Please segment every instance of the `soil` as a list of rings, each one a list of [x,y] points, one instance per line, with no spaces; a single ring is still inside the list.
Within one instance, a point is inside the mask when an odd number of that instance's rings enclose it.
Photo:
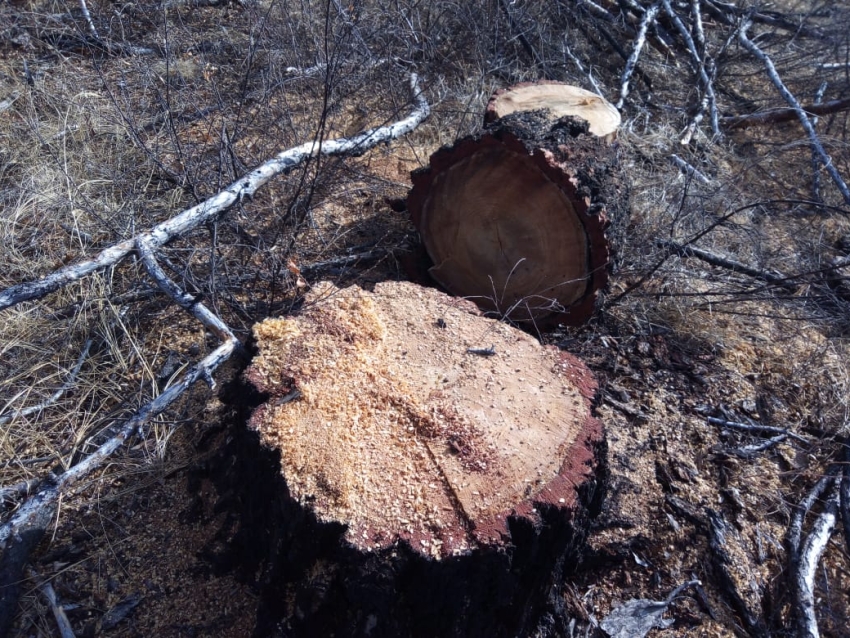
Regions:
[[[690,118],[695,84],[683,53],[671,57],[648,46],[640,63],[654,87],[635,81],[616,149],[630,180],[632,206],[611,216],[616,268],[595,315],[584,328],[526,329],[533,337],[582,359],[599,382],[593,412],[606,428],[608,493],[538,635],[589,636],[612,609],[632,599],[663,600],[677,585],[698,578],[666,611],[673,625],[650,636],[789,635],[792,614],[785,540],[793,509],[841,454],[850,392],[846,277],[837,269],[824,282],[823,265],[848,255],[849,217],[826,177],[821,180],[822,205],[812,200],[811,152],[796,123],[736,130],[718,141],[702,130],[686,148],[678,142]],[[152,2],[116,19],[139,42],[185,42],[167,66],[130,57],[95,55],[85,45],[85,22],[65,23],[54,5],[16,1],[2,7],[0,98],[21,96],[1,113],[4,286],[34,278],[195,203],[241,170],[312,136],[324,115],[328,134],[393,120],[407,100],[401,72],[338,75],[339,91],[325,94],[321,80],[270,71],[321,59],[321,48],[289,58],[279,42],[313,43],[316,31],[265,32],[241,3],[173,10],[179,18],[164,30]],[[305,557],[305,571],[325,538],[279,538],[281,464],[246,425],[261,398],[239,381],[245,365],[234,362],[218,373],[215,392],[201,386],[67,500],[34,559],[13,636],[56,636],[55,621],[36,585],[49,579],[78,636],[260,636],[280,630],[268,584],[275,551]],[[492,32],[506,43],[496,56],[468,28],[494,16],[451,13],[475,9],[472,3],[433,3],[442,13],[427,24],[456,31],[431,39],[410,57],[433,56],[439,63],[423,70],[435,108],[430,122],[408,139],[360,158],[322,164],[321,176],[293,174],[231,212],[228,219],[168,248],[181,283],[203,294],[244,337],[258,320],[286,315],[302,301],[289,259],[311,285],[328,278],[369,288],[408,277],[399,263],[418,244],[404,207],[413,171],[439,147],[477,131],[490,90],[538,76],[506,22]],[[3,404],[50,396],[91,333],[99,343],[69,397],[3,434],[3,486],[46,473],[85,452],[106,428],[172,378],[159,375],[172,355],[181,367],[216,345],[187,315],[155,294],[132,264],[3,317]],[[797,94],[813,95],[823,75],[837,93],[846,90],[843,73],[823,66],[844,59],[846,43],[829,50],[803,35],[758,25],[780,69]],[[584,81],[588,70],[615,91],[624,61],[571,18],[531,47],[567,41],[586,66],[563,68],[566,50],[549,55],[547,68],[560,79]],[[820,632],[841,638],[850,626],[850,558],[840,533],[827,546],[815,580]],[[724,115],[784,106],[760,67],[733,47],[724,58],[717,89]],[[657,238],[693,239],[700,245],[788,277],[797,288],[776,288],[706,263],[662,253]],[[819,129],[841,174],[848,175],[847,113],[821,118]],[[779,11],[798,11],[822,28],[846,23],[842,2],[812,15],[811,3],[775,2]],[[796,436],[764,448],[765,434],[712,424],[708,418],[785,428]],[[708,184],[689,178],[669,163],[676,152],[709,177]],[[129,8],[90,1],[96,19]],[[134,122],[153,159],[120,126]],[[316,571],[312,593],[328,585]],[[310,607],[313,593],[290,604]],[[430,51],[449,42],[465,49]]]

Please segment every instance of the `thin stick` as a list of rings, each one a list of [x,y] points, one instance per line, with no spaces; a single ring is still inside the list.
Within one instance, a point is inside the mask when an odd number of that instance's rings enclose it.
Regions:
[[[231,207],[245,198],[251,198],[257,190],[278,175],[287,173],[308,159],[317,156],[358,156],[381,143],[385,143],[407,134],[416,128],[430,113],[430,108],[421,91],[417,74],[411,74],[410,81],[415,108],[409,116],[393,124],[368,130],[353,137],[306,143],[282,152],[205,201],[156,226],[146,233],[149,249],[156,249],[175,238],[221,215]],[[55,271],[39,280],[18,284],[0,292],[0,310],[33,299],[40,298],[92,273],[116,265],[136,248],[137,236],[110,246],[91,259]]]
[[[674,153],[670,157],[670,161],[680,169],[684,173],[688,176],[696,179],[706,185],[711,185],[712,181],[700,171]]]
[[[77,376],[88,353],[92,344],[92,340],[90,339],[85,342],[84,347],[73,369],[63,385],[50,397],[37,405],[25,408],[15,411],[10,414],[0,416],[0,425],[4,425],[18,418],[41,411],[53,403],[59,400],[63,394],[73,387]]]
[[[728,128],[745,128],[750,126],[785,122],[800,118],[794,108],[780,108],[743,115],[724,117],[721,121]],[[804,112],[812,116],[818,116],[827,115],[850,109],[850,97],[821,103],[817,99],[811,104],[800,107]]]
[[[79,0],[79,4],[84,17],[91,33],[94,38],[99,41],[103,41],[102,40],[94,24],[86,3],[86,0]]]
[[[193,296],[181,290],[165,273],[156,261],[150,246],[151,241],[149,235],[142,235],[137,240],[137,250],[148,272],[160,287],[164,291],[179,305],[186,310],[203,324],[220,339],[224,341],[239,341],[229,327],[217,316],[208,309],[204,304],[197,302]]]
[[[688,30],[672,7],[669,0],[662,0],[664,8],[686,45],[691,57],[693,67],[700,79],[707,101],[710,114],[711,126],[713,135],[718,138],[722,136],[719,126],[716,105],[716,98],[712,82],[703,59],[700,55]]]
[[[701,11],[700,0],[690,0],[691,10],[691,16],[694,29],[694,35],[697,53],[704,59],[705,57],[705,38],[701,15]]]
[[[61,638],[76,638],[72,627],[62,606],[58,604],[56,594],[49,580],[45,580],[38,588],[42,593],[53,613]]]
[[[593,76],[590,70],[585,70],[581,62],[566,44],[563,44],[563,50],[566,56],[575,64],[579,71],[587,77],[588,81],[598,95],[604,95],[605,93]]]
[[[685,245],[672,241],[663,241],[658,244],[670,249],[675,253],[683,257],[694,257],[712,265],[724,268],[739,273],[776,285],[789,288],[796,288],[795,284],[785,275],[766,272],[731,259],[690,245]]]
[[[820,159],[815,149],[812,149],[812,155],[811,159],[812,167],[812,196],[814,200],[819,201],[823,200],[820,194]],[[820,106],[828,84],[825,80],[819,87],[815,95],[814,102],[815,106]],[[817,126],[818,122],[818,118],[816,115],[812,117],[812,124],[813,128]],[[850,106],[850,100],[848,100],[848,106]]]
[[[620,98],[616,105],[617,109],[621,109],[629,92],[629,83],[637,65],[638,58],[645,43],[647,31],[655,19],[661,6],[657,2],[645,11],[640,23],[638,32],[634,43],[632,52],[626,62],[621,81]]]
[[[795,582],[799,613],[798,620],[800,631],[799,635],[809,638],[818,638],[819,634],[814,599],[814,579],[818,564],[835,527],[839,496],[837,484],[832,490],[823,510],[816,520],[800,554],[800,562]]]
[[[746,20],[739,32],[739,40],[746,49],[764,64],[769,77],[786,101],[791,106],[809,137],[814,150],[816,150],[822,162],[838,188],[846,204],[850,205],[850,191],[833,164],[831,159],[824,149],[811,122],[798,101],[781,80],[770,57],[766,54],[746,36],[749,24]]]
[[[783,428],[760,424],[748,424],[726,420],[714,417],[707,417],[707,422],[711,424],[747,432],[777,434],[793,438],[805,443],[809,443],[809,440],[802,436]]]

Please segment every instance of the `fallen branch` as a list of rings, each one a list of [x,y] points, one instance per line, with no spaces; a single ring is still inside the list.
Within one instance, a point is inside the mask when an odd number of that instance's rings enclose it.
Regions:
[[[647,31],[654,21],[661,6],[657,2],[644,12],[640,23],[638,32],[634,42],[633,49],[626,63],[621,79],[620,98],[616,105],[616,109],[621,109],[629,92],[629,83],[637,65],[638,59],[645,43]]]
[[[56,621],[59,634],[61,638],[76,638],[73,629],[63,607],[58,604],[56,594],[49,580],[45,580],[42,584],[38,586],[53,614]],[[31,574],[35,577],[35,573]]]
[[[814,579],[818,564],[835,527],[839,496],[837,483],[831,489],[823,510],[816,520],[800,552],[799,559],[799,567],[796,571],[795,578],[799,631],[799,635],[808,638],[818,638],[819,636],[814,598]]]
[[[87,356],[92,344],[92,340],[88,339],[85,344],[83,350],[69,376],[60,388],[50,397],[46,400],[36,405],[14,411],[10,414],[0,415],[0,425],[4,425],[18,418],[39,412],[60,399],[62,395],[73,387],[80,369]]]
[[[739,32],[738,37],[744,47],[764,64],[769,77],[800,121],[808,136],[813,147],[817,152],[821,161],[838,188],[846,204],[850,205],[850,191],[821,144],[817,134],[809,118],[796,98],[782,82],[770,57],[765,53],[747,37],[749,23],[745,22]]]
[[[192,385],[201,378],[211,381],[213,372],[230,357],[239,342],[227,341],[189,370],[180,380],[139,410],[93,453],[57,477],[39,492],[24,503],[7,522],[0,526],[0,591],[5,592],[0,602],[0,635],[7,635],[14,617],[24,568],[32,551],[38,544],[55,516],[60,499],[71,492],[76,484],[99,466],[130,439],[135,436],[144,425],[164,411]]]
[[[721,137],[716,106],[716,99],[712,80],[703,56],[701,56],[689,31],[671,5],[669,0],[662,0],[664,9],[686,46],[691,57],[692,65],[700,80],[709,111],[713,136],[717,138]]]
[[[759,424],[747,424],[714,417],[707,417],[707,423],[738,430],[756,433],[766,433],[780,435],[796,439],[804,443],[809,443],[808,439],[786,429],[774,426]]]
[[[706,185],[711,185],[711,180],[697,169],[675,154],[671,154],[669,160],[676,166],[687,176],[695,178],[702,183]]]
[[[287,173],[308,159],[317,156],[358,156],[381,143],[385,143],[411,132],[430,114],[430,108],[420,89],[417,75],[411,74],[411,87],[416,108],[408,117],[393,124],[368,130],[352,137],[321,142],[309,142],[284,151],[261,165],[220,192],[201,203],[156,226],[146,233],[149,249],[154,250],[200,225],[217,218],[235,204],[253,196],[257,190],[278,175]],[[115,265],[129,255],[136,247],[140,235],[110,246],[91,259],[57,270],[39,280],[18,284],[0,292],[0,310],[33,299],[40,298],[90,274]]]
[[[702,249],[668,240],[659,242],[660,245],[683,257],[694,257],[712,265],[727,269],[737,273],[744,274],[762,281],[788,288],[796,288],[796,286],[787,276],[759,270],[735,260]]]
[[[90,273],[116,264],[135,249],[150,276],[164,292],[223,341],[221,345],[185,373],[181,379],[139,410],[93,453],[57,477],[42,481],[40,491],[27,500],[0,528],[0,591],[4,592],[0,607],[0,635],[6,635],[14,618],[24,568],[31,552],[38,544],[56,513],[61,498],[72,493],[75,486],[138,433],[142,427],[165,410],[200,378],[215,388],[213,373],[242,346],[230,328],[216,315],[169,279],[156,260],[155,250],[176,237],[221,214],[244,197],[250,197],[274,176],[287,172],[308,158],[320,155],[359,155],[378,144],[392,140],[414,129],[429,113],[429,107],[421,93],[416,75],[411,75],[411,82],[416,108],[410,116],[394,124],[369,130],[352,138],[305,144],[282,153],[265,163],[218,194],[145,232],[106,249],[93,259],[57,271],[39,281],[13,286],[0,294],[0,310],[27,300],[41,297]],[[82,363],[83,355],[74,371],[74,376]],[[18,493],[20,486],[13,486]]]
[[[721,121],[727,128],[746,128],[752,126],[787,122],[799,118],[798,111],[793,108],[781,108],[744,115],[724,117]],[[850,97],[821,103],[816,100],[814,103],[800,107],[804,114],[813,117],[827,115],[850,109]]]

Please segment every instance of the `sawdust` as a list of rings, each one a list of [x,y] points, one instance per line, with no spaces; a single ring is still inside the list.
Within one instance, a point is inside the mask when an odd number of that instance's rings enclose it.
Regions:
[[[316,511],[323,520],[348,524],[347,541],[364,549],[380,549],[404,538],[435,556],[446,556],[499,540],[507,527],[486,522],[503,519],[523,501],[538,498],[542,489],[558,477],[588,418],[588,402],[570,376],[579,363],[561,364],[556,350],[507,325],[479,316],[473,305],[408,283],[390,282],[376,285],[374,295],[355,287],[340,290],[327,283],[316,285],[302,314],[292,318],[269,319],[254,327],[260,353],[246,375],[256,386],[273,396],[251,419],[266,444],[280,450],[282,472],[293,495]],[[558,494],[559,503],[567,504],[567,496]]]

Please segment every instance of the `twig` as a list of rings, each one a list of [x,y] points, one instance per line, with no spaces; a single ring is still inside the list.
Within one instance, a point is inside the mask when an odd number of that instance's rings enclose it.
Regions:
[[[701,15],[701,11],[700,0],[690,0],[691,10],[691,16],[694,29],[694,38],[697,52],[700,57],[704,59],[705,57],[705,38]]]
[[[840,495],[840,511],[845,542],[847,552],[850,553],[850,437],[845,437],[843,441],[843,467],[839,493]]]
[[[408,117],[390,125],[374,128],[352,137],[321,142],[309,142],[284,151],[233,183],[222,191],[197,205],[158,225],[146,233],[148,246],[153,250],[206,222],[215,219],[235,204],[253,196],[257,190],[278,175],[287,173],[308,159],[317,156],[358,156],[381,143],[385,143],[411,132],[430,114],[430,108],[421,91],[417,75],[411,74],[410,80],[415,108]],[[0,292],[0,310],[33,299],[40,298],[92,273],[116,265],[136,248],[137,236],[118,243],[105,249],[92,259],[57,270],[39,280],[18,284]]]
[[[684,257],[695,257],[707,263],[749,276],[762,281],[788,288],[797,288],[786,275],[776,274],[756,269],[750,266],[723,256],[689,245],[685,245],[669,240],[658,242],[661,246],[671,249],[674,253]]]
[[[680,169],[684,173],[688,176],[695,178],[704,184],[709,185],[712,183],[710,179],[697,169],[674,153],[670,157],[670,161]]]
[[[689,51],[693,68],[700,78],[710,115],[712,133],[717,138],[721,137],[716,106],[716,99],[712,80],[703,56],[699,53],[691,35],[678,15],[672,7],[669,0],[662,0],[665,11],[670,18]]]
[[[658,13],[660,6],[658,1],[645,11],[640,23],[638,32],[634,42],[633,49],[626,63],[621,79],[620,98],[616,105],[617,109],[621,109],[629,92],[629,83],[637,65],[638,58],[645,43],[647,31],[654,21]]]
[[[376,248],[365,252],[348,255],[329,260],[304,265],[300,267],[301,274],[308,275],[317,271],[330,267],[337,267],[350,265],[363,261],[377,259],[386,255],[387,251],[382,248]]]
[[[749,458],[760,452],[768,449],[787,439],[789,434],[780,434],[765,441],[759,444],[754,444],[734,449],[735,454],[744,458]]]
[[[811,509],[819,498],[831,488],[835,480],[833,467],[829,472],[818,481],[812,489],[800,502],[793,511],[790,519],[786,542],[788,546],[790,562],[793,570],[799,561],[799,555],[803,524],[806,515]]]
[[[759,424],[747,424],[714,417],[707,417],[707,422],[713,425],[749,432],[767,433],[781,435],[796,439],[804,443],[809,443],[808,439],[786,429],[774,426]]]
[[[62,606],[58,604],[56,594],[49,580],[44,580],[38,587],[50,607],[56,621],[61,638],[76,638],[72,627]],[[31,572],[32,577],[38,577],[35,573]]]
[[[90,339],[86,341],[82,351],[73,369],[63,385],[50,397],[37,405],[17,410],[9,414],[0,416],[0,425],[4,425],[18,418],[41,411],[56,401],[74,385],[76,378],[89,351],[93,341]]]
[[[812,167],[812,198],[817,201],[823,200],[820,193],[820,159],[815,149],[812,149],[812,155],[811,159]],[[820,106],[828,84],[825,80],[819,87],[815,95],[814,102],[814,106]],[[818,118],[816,115],[812,117],[812,126],[816,127],[818,123]],[[850,108],[850,100],[848,100],[848,105]]]
[[[203,304],[196,301],[194,297],[183,291],[166,275],[155,259],[151,245],[151,239],[149,235],[142,235],[137,240],[136,244],[139,255],[148,272],[162,290],[166,292],[174,301],[202,323],[222,341],[231,341],[235,343],[240,343],[229,327]]]
[[[728,128],[745,128],[751,126],[786,122],[799,118],[798,112],[793,108],[780,108],[743,115],[725,117],[720,121]],[[850,98],[845,98],[821,103],[817,98],[812,104],[801,106],[802,111],[814,117],[831,114],[850,109]],[[823,96],[819,89],[818,94]]]
[[[754,11],[748,6],[739,6],[714,0],[706,0],[706,10],[717,19],[729,25],[734,24],[736,20],[735,16],[747,16],[752,22],[767,24],[787,30],[799,35],[818,38],[824,38],[824,33],[818,29],[805,27],[801,24],[781,16],[771,15]]]
[[[566,44],[562,44],[563,51],[568,58],[575,64],[579,71],[587,77],[589,83],[598,95],[604,95],[605,91],[600,87],[590,70],[586,70],[580,61]]]
[[[744,47],[764,64],[768,75],[782,96],[791,107],[799,119],[826,170],[830,175],[838,188],[846,204],[850,205],[850,191],[833,164],[831,159],[824,149],[811,122],[798,101],[781,80],[771,59],[747,37],[747,31],[749,24],[746,20],[738,34],[740,41]]]
[[[837,484],[832,489],[823,510],[814,523],[812,529],[801,550],[799,560],[799,569],[796,574],[796,588],[799,631],[799,635],[808,638],[818,638],[819,634],[814,599],[814,578],[818,563],[835,528],[839,496]]]
[[[84,17],[87,23],[90,32],[95,39],[101,42],[103,42],[94,24],[86,3],[86,0],[79,0],[79,4]]]

